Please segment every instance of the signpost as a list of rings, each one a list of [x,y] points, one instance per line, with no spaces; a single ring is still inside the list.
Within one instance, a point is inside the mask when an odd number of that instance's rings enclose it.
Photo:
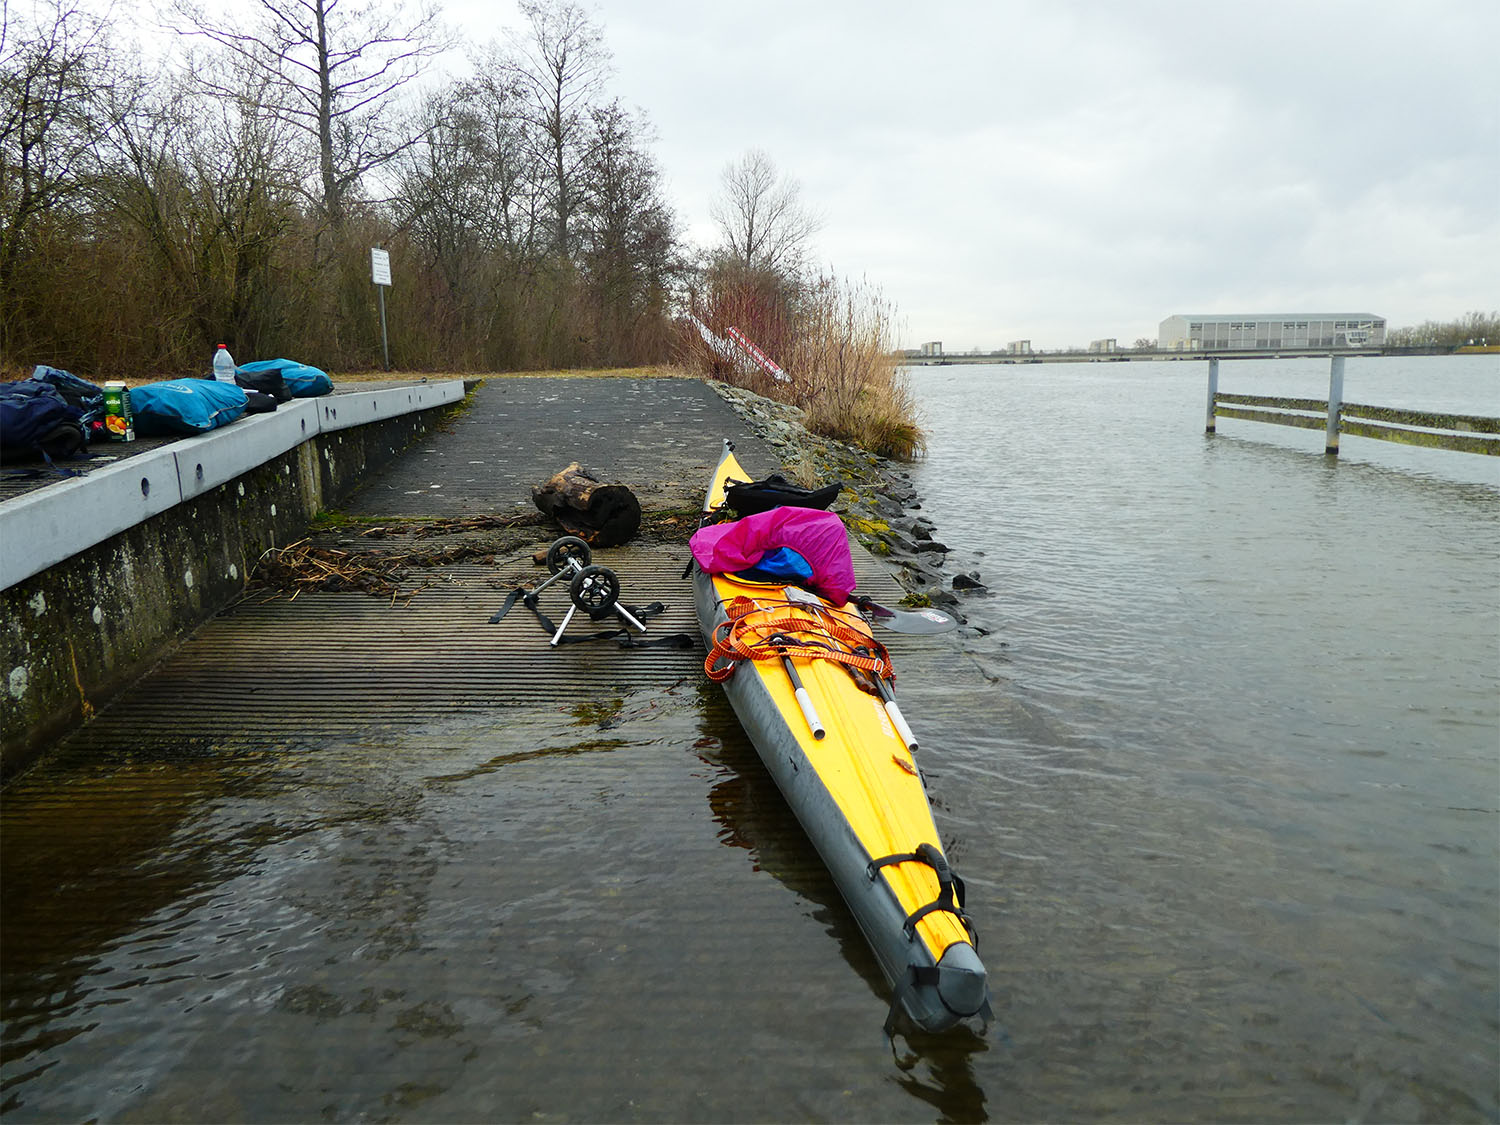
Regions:
[[[388,250],[371,248],[371,258],[372,280],[376,287],[379,297],[380,317],[385,371],[390,371],[390,364],[387,335],[384,293],[386,288],[391,285],[391,274]]]

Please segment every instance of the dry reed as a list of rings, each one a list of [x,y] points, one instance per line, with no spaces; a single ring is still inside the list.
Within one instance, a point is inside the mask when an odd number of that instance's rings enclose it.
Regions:
[[[749,361],[717,352],[693,331],[686,339],[682,362],[693,370],[804,409],[808,430],[896,460],[913,461],[925,451],[925,436],[917,420],[916,403],[891,340],[892,308],[879,291],[867,283],[825,277],[795,285],[761,275],[728,274],[711,277],[706,291],[694,304],[694,314],[721,337],[735,326],[782,366],[791,379],[779,382]]]

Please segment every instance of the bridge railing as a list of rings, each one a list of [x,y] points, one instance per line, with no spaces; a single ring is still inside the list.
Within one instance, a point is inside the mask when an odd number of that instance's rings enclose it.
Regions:
[[[1216,418],[1223,417],[1325,431],[1325,454],[1338,455],[1340,433],[1421,446],[1500,456],[1500,418],[1410,410],[1343,402],[1344,356],[1333,356],[1331,362],[1328,399],[1323,400],[1232,394],[1218,391],[1219,358],[1209,359],[1206,433],[1216,433]]]

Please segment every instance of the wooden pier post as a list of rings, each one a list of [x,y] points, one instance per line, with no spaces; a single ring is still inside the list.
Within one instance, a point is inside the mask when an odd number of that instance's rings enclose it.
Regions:
[[[1209,361],[1206,423],[1206,433],[1212,434],[1216,432],[1216,399],[1218,386],[1219,366],[1219,359],[1212,356]]]
[[[1331,362],[1325,445],[1325,454],[1335,456],[1339,454],[1339,438],[1345,357],[1341,356],[1333,356]]]

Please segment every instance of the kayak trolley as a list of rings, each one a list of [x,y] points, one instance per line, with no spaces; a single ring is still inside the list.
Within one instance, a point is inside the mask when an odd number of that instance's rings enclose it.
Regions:
[[[551,647],[577,642],[616,638],[622,648],[670,647],[691,649],[696,642],[695,636],[683,633],[660,635],[650,640],[635,640],[631,630],[644,635],[648,630],[643,620],[663,613],[666,607],[659,600],[644,606],[626,605],[620,602],[620,580],[613,570],[591,563],[591,547],[578,536],[564,536],[551,544],[543,558],[550,575],[532,590],[521,585],[509,592],[502,607],[488,619],[491,624],[498,624],[517,603],[525,604],[549,637]],[[539,595],[551,585],[567,583],[570,605],[560,625],[555,624],[538,606]],[[564,633],[580,608],[595,622],[613,614],[622,627],[581,636],[564,637]]]
[[[613,614],[629,629],[644,633],[648,629],[630,610],[620,603],[620,581],[615,572],[606,567],[591,564],[591,547],[582,539],[575,536],[564,536],[551,544],[544,559],[550,576],[534,589],[523,594],[520,601],[537,613],[537,601],[542,592],[552,585],[567,582],[570,604],[566,614],[550,640],[551,646],[557,647],[576,612],[581,609],[595,622]]]

